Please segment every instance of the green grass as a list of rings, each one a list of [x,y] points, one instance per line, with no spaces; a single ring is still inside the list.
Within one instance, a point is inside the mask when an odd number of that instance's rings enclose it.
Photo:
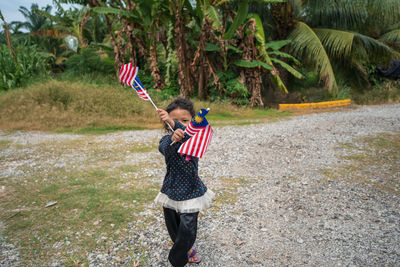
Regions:
[[[384,133],[373,136],[362,138],[351,144],[346,143],[338,145],[338,148],[343,149],[346,153],[341,156],[345,163],[334,166],[328,169],[322,169],[321,172],[327,179],[337,179],[366,186],[388,193],[400,195],[400,181],[399,177],[400,171],[400,132],[394,132],[392,133]]]
[[[125,126],[106,126],[104,127],[89,127],[82,129],[59,129],[54,132],[59,133],[64,133],[85,134],[105,134],[118,131],[125,131],[140,130],[149,129],[145,127],[135,126],[136,127]]]
[[[215,190],[216,196],[217,197],[213,200],[213,204],[210,210],[220,210],[223,205],[234,205],[238,200],[238,190],[240,187],[244,187],[250,183],[249,178],[247,177],[219,177],[218,180],[219,182],[217,186],[220,187]]]
[[[144,210],[144,205],[152,201],[157,193],[158,186],[150,183],[145,185],[143,181],[131,181],[131,185],[123,187],[128,182],[120,177],[119,172],[112,172],[102,169],[94,169],[80,172],[53,171],[48,174],[52,176],[51,184],[31,182],[33,179],[38,180],[44,176],[40,173],[36,174],[23,186],[17,183],[6,183],[7,188],[12,188],[12,195],[5,196],[0,202],[4,211],[1,217],[2,221],[7,221],[6,235],[21,248],[23,262],[27,264],[34,262],[45,265],[47,260],[57,255],[68,255],[67,251],[74,250],[74,256],[82,262],[86,260],[86,253],[96,248],[97,239],[102,235],[112,237],[115,229],[122,229],[130,222],[135,222],[136,214]],[[46,208],[46,202],[57,201],[56,205]],[[57,249],[52,246],[58,242],[63,242],[63,246]],[[65,245],[65,240],[69,241],[70,245]],[[136,172],[141,170],[135,168]]]
[[[8,140],[0,140],[0,149],[4,149],[9,147],[11,145],[12,141]]]
[[[262,119],[270,119],[284,117],[291,115],[291,111],[280,111],[272,109],[253,109],[251,110],[243,108],[242,112],[241,113],[239,108],[238,111],[234,112],[220,112],[212,113],[211,110],[208,116],[207,114],[207,119],[211,121],[213,120],[218,121],[234,120],[237,121],[243,120]]]
[[[0,221],[5,223],[4,233],[8,240],[19,248],[22,266],[48,266],[54,258],[61,259],[67,264],[87,265],[87,253],[99,248],[98,239],[103,236],[110,240],[123,240],[129,235],[128,224],[132,224],[139,229],[146,227],[146,221],[138,222],[139,215],[154,199],[159,189],[159,185],[150,181],[147,177],[143,176],[144,168],[157,167],[154,162],[142,162],[135,164],[125,164],[121,159],[132,153],[143,153],[155,150],[157,146],[157,142],[143,143],[132,143],[127,146],[124,142],[113,142],[111,147],[106,143],[93,143],[95,137],[86,136],[80,140],[59,141],[43,143],[26,147],[13,147],[16,151],[4,161],[23,160],[32,161],[32,156],[39,157],[35,159],[38,165],[22,164],[18,169],[23,175],[3,177],[0,181],[0,187],[4,186],[5,190],[0,191]],[[62,167],[57,167],[46,165],[45,160],[50,155],[57,158],[71,152],[77,156],[77,160],[73,160]],[[131,255],[141,256],[145,249],[135,243],[129,251],[118,252],[121,258]],[[46,208],[47,203],[57,201],[55,205]],[[87,159],[81,159],[84,153]],[[1,144],[8,145],[8,141]]]
[[[33,83],[29,86],[0,93],[0,128],[4,131],[27,130],[52,131],[66,133],[91,134],[102,134],[116,131],[150,129],[162,128],[160,121],[152,105],[147,101],[143,101],[130,89],[121,87],[112,77],[105,77],[101,79],[95,75],[86,75],[79,77],[65,75],[52,79],[48,79]],[[273,121],[283,118],[287,118],[292,114],[287,111],[280,112],[274,109],[239,107],[226,102],[212,102],[193,100],[196,110],[207,107],[211,109],[207,117],[212,125],[243,125]],[[374,104],[400,102],[400,81],[387,81],[369,90],[367,89],[361,92],[346,87],[336,99],[341,99],[350,97],[355,104]],[[318,100],[327,100],[327,91],[323,88],[309,88],[304,91],[292,91],[296,103],[300,101],[312,102]],[[165,108],[171,100],[158,99],[157,94],[153,94],[153,99],[159,108]]]
[[[289,111],[281,111],[273,109],[264,109],[256,108],[258,109],[240,108],[236,107],[235,109],[232,109],[228,112],[218,110],[214,112],[210,112],[207,116],[207,120],[215,126],[235,125],[238,126],[263,123],[276,121],[280,119],[284,119],[289,118],[293,113]]]

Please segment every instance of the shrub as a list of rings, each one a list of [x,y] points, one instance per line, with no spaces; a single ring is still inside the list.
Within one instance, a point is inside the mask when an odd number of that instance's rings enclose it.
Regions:
[[[351,90],[351,97],[354,102],[358,104],[371,104],[394,103],[400,103],[400,81],[385,80],[385,81],[372,87],[371,89],[361,91],[357,90]]]
[[[238,105],[244,105],[249,104],[249,100],[250,94],[247,88],[241,83],[239,81],[235,73],[227,71],[227,72],[220,71],[216,73],[220,79],[221,84],[225,91],[222,91],[218,89],[210,89],[210,98],[212,102],[218,99],[222,100],[226,100]]]
[[[34,45],[26,46],[20,46],[16,47],[16,59],[15,61],[8,49],[6,45],[0,45],[0,90],[8,90],[12,88],[24,86],[30,82],[33,77],[40,75],[47,75],[46,70],[47,62],[47,58],[36,49],[38,48]]]
[[[84,74],[96,72],[106,74],[110,74],[114,72],[114,64],[110,61],[106,59],[102,59],[95,48],[82,48],[79,53],[72,56],[68,58],[65,62],[67,72],[71,72],[75,74]]]

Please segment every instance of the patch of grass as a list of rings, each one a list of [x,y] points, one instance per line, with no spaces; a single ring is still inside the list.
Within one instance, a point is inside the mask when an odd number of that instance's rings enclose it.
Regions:
[[[336,165],[329,169],[322,169],[321,173],[329,179],[338,179],[353,183],[356,183],[369,186],[382,191],[395,194],[400,195],[400,132],[384,133],[359,139],[352,144],[342,144],[337,147],[344,149],[346,154],[341,157],[347,162],[342,164]]]
[[[158,149],[158,143],[156,142],[148,144],[142,143],[138,143],[132,144],[132,147],[130,149],[131,152],[148,152],[152,151],[156,149]]]
[[[222,205],[228,204],[233,204],[237,202],[238,198],[238,188],[246,186],[249,182],[248,178],[244,177],[233,178],[231,177],[220,177],[219,179],[218,177],[219,185],[220,190],[216,190],[216,197],[213,203],[212,209],[219,210]]]
[[[16,130],[1,130],[1,136],[5,136],[10,135],[16,132]]]
[[[23,265],[31,265],[42,266],[50,264],[49,260],[55,257],[71,262],[79,262],[83,264],[86,262],[86,253],[98,247],[98,239],[102,236],[109,238],[122,238],[115,234],[116,230],[126,228],[128,223],[135,223],[138,214],[143,211],[145,206],[155,198],[159,186],[139,177],[142,170],[140,166],[129,166],[129,172],[134,174],[125,179],[123,174],[128,170],[128,166],[113,169],[105,166],[97,168],[79,170],[66,168],[47,170],[29,170],[30,176],[16,179],[11,177],[1,180],[0,183],[7,189],[0,199],[1,214],[0,219],[6,223],[5,235],[20,248]],[[57,201],[56,205],[45,207],[48,202]],[[140,178],[132,178],[133,175]]]
[[[237,125],[243,125],[256,124],[288,118],[293,113],[289,111],[281,111],[273,109],[259,109],[261,108],[254,109],[243,107],[230,107],[222,106],[223,110],[221,107],[217,107],[216,110],[210,108],[210,112],[207,116],[207,118],[214,126]],[[202,107],[208,107],[207,103],[201,102],[204,106]]]
[[[12,141],[8,140],[0,140],[0,149],[4,149],[9,147],[11,145]]]
[[[125,131],[142,130],[147,129],[149,128],[138,126],[106,126],[104,127],[91,127],[80,129],[60,129],[56,130],[56,133],[65,133],[84,134],[105,134],[118,131]]]
[[[219,111],[219,109],[215,110],[210,109],[210,113],[207,115],[207,119],[211,121],[211,120],[218,121],[227,121],[236,120],[234,121],[257,119],[274,119],[284,117],[291,115],[291,111],[280,111],[272,109],[253,109],[242,107],[234,107],[229,112],[223,111]]]

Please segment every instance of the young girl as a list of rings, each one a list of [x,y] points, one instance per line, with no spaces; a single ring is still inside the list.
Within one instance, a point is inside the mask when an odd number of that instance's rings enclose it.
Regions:
[[[201,260],[197,254],[193,246],[196,238],[197,228],[197,220],[199,211],[210,206],[214,193],[205,186],[198,176],[198,158],[192,157],[188,161],[185,155],[181,155],[177,152],[181,144],[191,137],[183,132],[185,128],[195,114],[192,101],[182,98],[177,98],[168,105],[166,110],[158,109],[157,111],[160,118],[164,123],[169,123],[174,130],[174,132],[164,136],[160,141],[159,151],[164,155],[167,169],[164,181],[160,192],[154,201],[163,206],[164,216],[167,229],[174,244],[170,250],[168,258],[171,264],[176,267],[184,266],[187,262],[192,263],[199,263]]]

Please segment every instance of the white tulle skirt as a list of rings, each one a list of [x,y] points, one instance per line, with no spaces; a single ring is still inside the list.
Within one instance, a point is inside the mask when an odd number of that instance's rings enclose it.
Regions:
[[[187,200],[179,201],[172,200],[165,194],[160,192],[155,199],[155,203],[160,204],[164,207],[169,208],[181,213],[189,213],[198,212],[209,207],[211,204],[212,200],[215,196],[215,195],[211,190],[207,189],[206,193],[202,196],[197,198]]]

